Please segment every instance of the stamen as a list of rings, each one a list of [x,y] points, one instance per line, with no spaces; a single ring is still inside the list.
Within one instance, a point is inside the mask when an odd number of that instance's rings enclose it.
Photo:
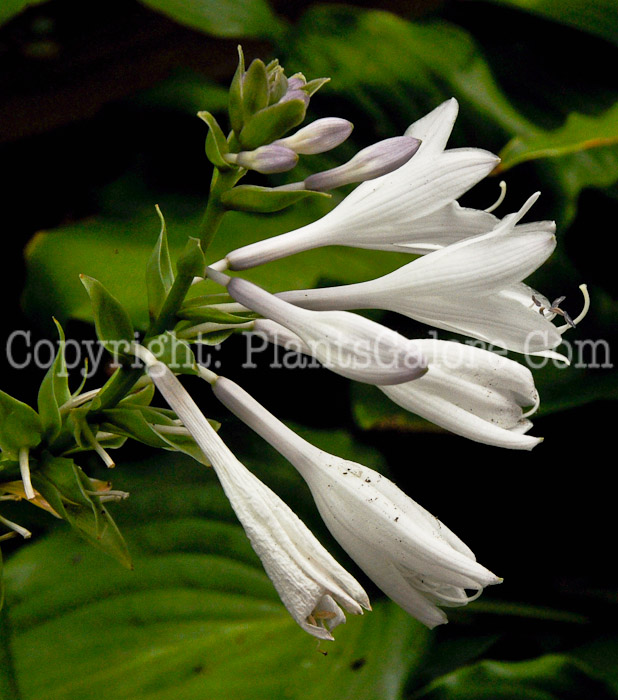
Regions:
[[[85,437],[88,442],[94,450],[99,456],[107,467],[111,468],[115,467],[115,463],[113,459],[100,444],[95,437],[87,423],[84,422],[81,427]]]
[[[28,453],[29,455],[29,449],[24,447],[19,450],[19,462],[21,475],[24,487],[24,491],[27,499],[30,500],[34,499],[36,495],[32,485],[30,471]]]
[[[29,530],[7,519],[0,515],[0,522],[6,526],[10,529],[19,534],[26,539],[30,538],[32,534]]]
[[[505,181],[500,181],[499,185],[501,192],[498,198],[494,204],[484,210],[486,213],[490,213],[494,211],[504,201],[506,193],[507,187]]]
[[[584,319],[590,308],[590,298],[586,284],[581,284],[579,288],[584,298],[584,305],[581,312],[572,321],[566,314],[562,314],[567,322],[567,323],[556,328],[559,333],[563,333],[570,328],[574,327]]]

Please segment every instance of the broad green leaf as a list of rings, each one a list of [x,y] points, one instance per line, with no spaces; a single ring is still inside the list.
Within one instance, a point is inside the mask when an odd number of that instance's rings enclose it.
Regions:
[[[62,422],[60,407],[71,399],[71,395],[68,383],[68,372],[65,360],[65,338],[63,328],[56,322],[59,335],[59,341],[58,350],[53,363],[46,374],[40,386],[38,397],[38,411],[44,428],[47,441],[51,444],[60,432]]]
[[[123,357],[130,356],[129,351],[130,346],[134,341],[134,329],[130,318],[123,306],[97,279],[81,274],[80,278],[90,297],[97,335],[104,347],[115,356]]]
[[[615,44],[618,43],[618,5],[615,0],[493,0],[489,0],[495,3],[513,7],[577,28],[601,37]]]
[[[29,7],[38,5],[48,1],[49,0],[3,0],[0,4],[0,25],[6,22]]]
[[[595,698],[595,700],[615,700],[615,695],[608,685],[594,676],[586,666],[566,656],[547,655],[530,661],[511,662],[483,661],[473,665],[464,667],[437,679],[426,688],[415,695],[420,700],[576,700],[580,698]]]
[[[611,109],[598,116],[590,116],[573,113],[569,116],[563,127],[554,131],[540,131],[512,139],[499,154],[502,160],[499,167],[499,171],[504,171],[520,163],[541,158],[555,158],[566,155],[613,145],[618,143],[618,102]],[[618,180],[618,171],[615,176]]]
[[[183,276],[192,278],[198,276],[202,276],[206,265],[206,261],[198,238],[190,237],[183,251],[179,257],[176,263],[178,274]]]
[[[169,250],[165,221],[158,205],[156,209],[161,221],[161,232],[146,268],[146,283],[148,294],[148,305],[150,318],[153,319],[157,317],[172,286],[174,278]]]
[[[319,644],[326,655],[318,653],[316,640],[301,630],[284,609],[210,471],[182,459],[158,459],[124,471],[125,484],[133,495],[123,506],[123,518],[135,523],[123,526],[134,555],[135,569],[131,572],[107,565],[96,550],[84,546],[60,530],[13,555],[6,568],[7,602],[15,669],[22,700],[46,698],[57,700],[92,700],[104,688],[113,689],[113,700],[203,700],[228,700],[233,696],[249,700],[270,700],[284,697],[293,700],[398,700],[410,669],[418,665],[430,633],[394,605],[377,601],[372,612],[359,617],[348,616],[347,624],[335,630],[336,642]]]
[[[271,38],[279,34],[282,27],[280,20],[274,15],[266,0],[245,0],[241,3],[231,0],[176,0],[141,0],[145,5],[170,17],[179,23],[213,36],[230,37]]]
[[[4,392],[0,390],[0,448],[4,457],[18,458],[20,448],[34,448],[40,443],[43,433],[43,428],[41,420],[36,412],[28,405],[10,396]]]
[[[615,661],[618,657],[618,637],[614,636],[604,636],[574,650],[570,655],[584,663],[594,671],[596,675],[602,678],[612,686],[618,697],[618,666]]]

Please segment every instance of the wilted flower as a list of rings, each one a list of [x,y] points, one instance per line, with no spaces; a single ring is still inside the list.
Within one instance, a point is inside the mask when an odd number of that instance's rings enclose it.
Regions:
[[[218,436],[174,374],[143,347],[136,345],[135,352],[147,365],[148,372],[156,386],[191,434],[214,468],[226,494],[253,547],[286,607],[294,619],[304,630],[321,639],[333,639],[330,629],[346,620],[338,605],[351,613],[362,614],[362,607],[370,609],[368,598],[361,586],[322,546],[305,525],[278,496],[243,466]]]
[[[411,160],[392,172],[360,185],[326,216],[302,228],[243,247],[227,255],[230,269],[241,270],[305,250],[327,245],[340,245],[402,252],[427,253],[464,238],[491,230],[497,221],[493,215],[483,211],[462,208],[455,200],[486,176],[499,163],[499,158],[490,152],[474,148],[444,149],[458,112],[457,102],[452,98],[409,127],[405,136],[422,141],[419,149]]]
[[[502,581],[477,562],[471,550],[439,521],[411,499],[392,482],[373,470],[322,451],[305,441],[284,425],[232,381],[219,377],[213,384],[213,392],[228,408],[266,440],[295,466],[309,486],[321,515],[332,534],[351,557],[379,587],[407,612],[431,628],[447,621],[446,614],[437,606],[463,606],[480,594],[485,586]],[[465,590],[477,591],[475,595],[469,597]]]

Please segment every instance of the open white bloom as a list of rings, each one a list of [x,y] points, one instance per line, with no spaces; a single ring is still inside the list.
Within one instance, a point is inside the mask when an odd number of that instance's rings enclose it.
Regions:
[[[346,621],[339,604],[350,613],[362,614],[362,608],[370,609],[368,597],[358,582],[335,561],[304,524],[280,498],[243,466],[218,436],[179,381],[169,369],[144,348],[136,346],[136,354],[147,363],[147,370],[154,383],[212,464],[227,496],[253,547],[286,607],[296,622],[307,632],[321,639],[333,639],[330,629]]]
[[[378,387],[396,404],[452,432],[478,442],[505,448],[530,450],[543,439],[524,434],[533,426],[527,418],[538,408],[539,399],[530,370],[519,363],[491,352],[464,344],[430,339],[416,340],[427,360],[428,372],[417,380],[390,387]],[[530,410],[524,414],[521,407],[526,407]]]
[[[561,332],[539,310],[532,297],[544,298],[521,282],[548,258],[555,248],[554,223],[545,221],[516,226],[537,198],[538,194],[531,196],[519,212],[507,216],[490,232],[463,240],[419,258],[389,274],[375,280],[337,287],[285,292],[278,296],[306,308],[321,310],[375,308],[394,311],[439,328],[464,334],[510,350],[532,354],[545,354],[561,342]]]
[[[426,368],[424,359],[412,341],[382,325],[360,316],[344,312],[319,312],[302,309],[286,302],[245,280],[238,278],[231,278],[209,270],[209,276],[227,285],[228,292],[234,299],[250,309],[282,325],[300,337],[311,349],[312,354],[327,368],[348,378],[367,383],[386,385],[412,380],[424,373]]]
[[[485,177],[499,163],[499,158],[490,152],[474,148],[463,148],[444,150],[458,112],[458,103],[452,98],[409,127],[404,136],[422,140],[420,148],[408,162],[392,172],[360,185],[334,209],[319,220],[299,229],[243,247],[227,255],[230,269],[241,270],[305,250],[327,245],[340,245],[374,249],[423,253],[437,249],[466,237],[490,230],[496,223],[496,217],[486,212],[461,207],[455,200]]]
[[[439,521],[411,499],[392,482],[374,470],[327,453],[308,443],[284,425],[232,381],[220,377],[213,384],[213,392],[230,410],[257,432],[294,465],[308,484],[321,515],[332,534],[351,557],[382,590],[406,611],[431,628],[448,620],[439,606],[462,606],[477,596],[485,586],[501,582],[499,578],[478,563],[470,549]],[[475,595],[468,597],[467,590],[477,591]]]
[[[505,448],[531,450],[543,439],[524,434],[533,426],[527,418],[538,409],[539,399],[532,374],[528,368],[514,361],[483,349],[460,343],[430,339],[414,339],[427,362],[427,373],[412,381],[390,386],[378,386],[394,403],[454,433],[481,443]],[[269,342],[277,344],[289,351],[311,355],[311,349],[297,336],[273,321],[258,318],[251,329]]]

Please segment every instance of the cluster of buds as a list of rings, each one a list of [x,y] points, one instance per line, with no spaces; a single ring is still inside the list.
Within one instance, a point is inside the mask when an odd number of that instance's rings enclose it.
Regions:
[[[329,80],[324,78],[307,81],[302,73],[297,73],[288,78],[276,59],[267,65],[259,59],[254,59],[246,70],[242,51],[239,46],[239,64],[231,85],[229,99],[229,115],[232,132],[226,137],[213,115],[207,112],[198,113],[210,128],[206,149],[209,159],[219,170],[236,169],[243,171],[251,170],[264,174],[282,173],[291,170],[297,165],[300,155],[312,155],[326,152],[342,144],[351,135],[353,124],[343,118],[331,117],[319,119],[291,134],[285,135],[304,121],[311,96]],[[310,176],[302,181],[273,188],[242,186],[227,193],[222,203],[229,209],[273,211],[273,200],[279,209],[297,201],[298,197],[292,192],[321,193],[347,184],[374,179],[399,167],[412,157],[420,145],[420,140],[407,136],[400,136],[377,143],[361,151],[345,164]]]

